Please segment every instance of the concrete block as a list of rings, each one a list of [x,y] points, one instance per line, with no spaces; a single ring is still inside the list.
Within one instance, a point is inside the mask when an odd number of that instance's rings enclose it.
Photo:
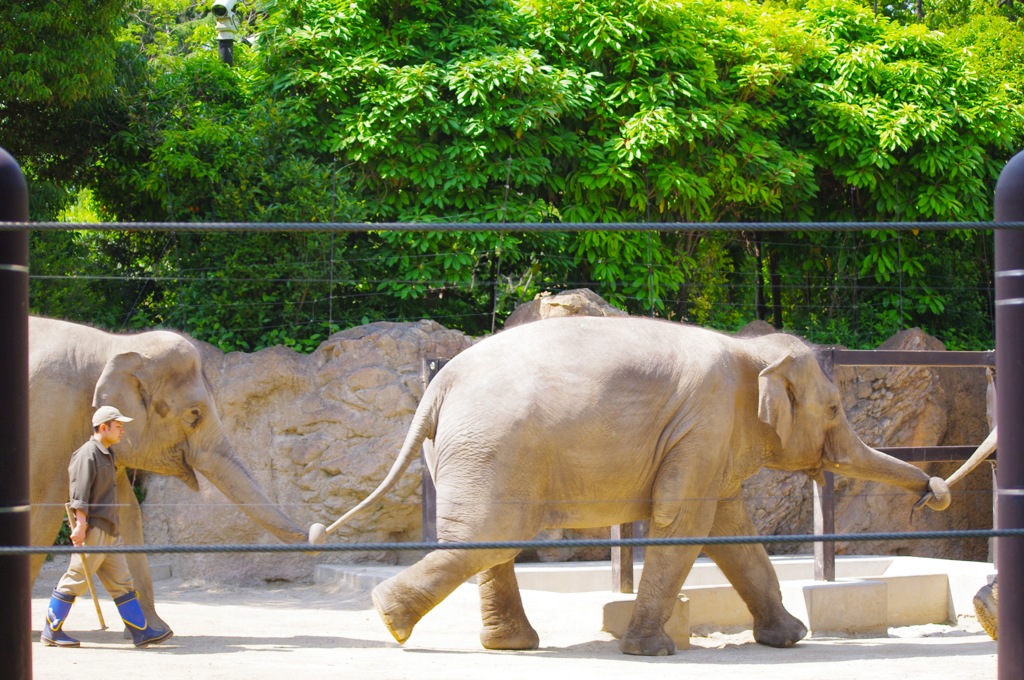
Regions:
[[[709,632],[751,628],[753,623],[752,616],[738,593],[726,582],[727,584],[690,587],[685,585],[683,594],[689,601],[689,625],[692,631],[703,634]]]
[[[889,626],[905,626],[929,623],[947,623],[955,620],[949,589],[948,577],[944,574],[918,574],[901,576],[884,576],[879,579],[887,583],[887,616]]]
[[[822,583],[803,586],[809,628],[812,636],[861,635],[886,635],[888,628],[888,585],[882,581],[858,581]]]
[[[837,559],[838,583],[817,583],[813,581],[813,558],[806,556],[776,556],[771,559],[778,574],[785,608],[819,635],[838,634],[864,634],[865,630],[885,631],[884,626],[916,625],[954,620],[958,614],[974,615],[972,600],[978,589],[986,584],[995,570],[993,564],[909,557],[841,556]],[[517,579],[524,594],[548,591],[576,594],[585,611],[584,620],[595,621],[602,617],[602,606],[619,596],[612,583],[610,564],[606,561],[594,562],[516,564]],[[745,605],[714,563],[705,558],[699,558],[684,585],[681,593],[688,598],[688,628],[690,633],[702,635],[717,631],[732,632],[752,628],[752,619]],[[331,587],[368,589],[405,568],[401,566],[367,565],[318,565],[315,572],[316,584]],[[851,587],[860,581],[888,583],[884,615],[868,614],[876,605],[856,597],[839,599],[829,604],[825,595],[807,595],[805,587],[833,588]],[[642,578],[642,564],[634,563],[636,583]],[[813,617],[807,612],[807,606],[818,605]],[[831,613],[833,622],[823,617]],[[923,580],[906,580],[920,576]],[[632,601],[632,595],[621,596]]]
[[[172,574],[172,566],[168,563],[160,563],[152,564],[151,562],[150,567],[151,576],[153,581],[165,580],[171,578]]]
[[[545,563],[515,564],[516,579],[521,590],[542,590],[566,593],[599,592],[617,592],[611,573],[610,563],[583,563]],[[635,565],[635,581],[639,583],[639,576],[642,570],[642,565]]]
[[[900,557],[892,561],[892,565],[883,572],[884,579],[913,575],[944,575],[948,583],[948,597],[951,609],[950,617],[953,621],[959,615],[974,615],[973,598],[979,588],[987,584],[995,572],[995,565],[987,562],[973,562],[914,557]]]
[[[614,599],[604,604],[602,630],[610,633],[615,637],[620,639],[626,632],[634,610],[635,598],[631,595],[624,595],[620,597],[612,595]],[[686,597],[681,596],[677,600],[669,619],[665,625],[665,631],[673,640],[678,650],[688,649],[690,645],[689,604]]]
[[[399,566],[378,566],[319,564],[314,571],[314,582],[319,585],[325,585],[335,588],[341,589],[370,590],[380,583],[400,572],[404,568]]]

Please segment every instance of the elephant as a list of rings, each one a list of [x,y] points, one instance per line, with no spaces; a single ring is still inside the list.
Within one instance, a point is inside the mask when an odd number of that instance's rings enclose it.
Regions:
[[[820,369],[812,349],[796,336],[780,333],[745,339],[675,322],[637,317],[569,317],[546,319],[504,330],[481,341],[448,361],[426,388],[396,461],[377,488],[328,528],[314,523],[309,542],[322,543],[330,531],[364,511],[387,492],[421,450],[436,488],[437,540],[447,543],[526,541],[548,528],[593,528],[647,519],[651,538],[744,536],[757,533],[741,496],[741,482],[763,467],[803,472],[820,481],[826,471],[892,484],[919,495],[934,510],[948,507],[951,497],[943,480],[865,445],[847,422],[837,390]],[[640,655],[670,655],[676,648],[664,628],[684,581],[701,550],[717,563],[753,614],[755,641],[772,647],[791,647],[808,633],[804,624],[784,609],[778,579],[763,545],[709,543],[702,545],[649,545],[629,627],[619,642],[622,653]],[[372,600],[386,627],[400,644],[407,640],[418,621],[468,578],[477,574],[483,625],[480,640],[487,649],[520,650],[537,648],[540,640],[524,611],[513,567],[517,548],[440,548],[373,588]]]
[[[134,420],[124,425],[125,438],[115,447],[120,534],[126,544],[144,544],[141,511],[125,469],[137,469],[176,477],[198,491],[197,470],[256,522],[285,543],[305,542],[307,533],[271,502],[239,459],[226,436],[205,379],[198,350],[186,337],[169,331],[152,331],[133,334],[112,334],[91,327],[48,318],[29,317],[29,404],[31,543],[36,546],[51,546],[63,519],[68,495],[68,467],[71,454],[92,435],[90,417],[94,408],[112,404]],[[144,613],[152,627],[170,629],[155,611],[151,571],[144,554],[127,554],[128,563]],[[31,579],[37,576],[45,556],[32,556]]]
[[[995,406],[996,394],[993,369],[988,370],[987,408],[991,430],[987,436],[967,460],[951,475],[946,480],[947,485],[952,487],[975,469],[996,451],[998,442],[998,431]],[[972,600],[979,622],[992,639],[997,639],[998,623],[998,578],[996,577],[992,582],[980,588]]]

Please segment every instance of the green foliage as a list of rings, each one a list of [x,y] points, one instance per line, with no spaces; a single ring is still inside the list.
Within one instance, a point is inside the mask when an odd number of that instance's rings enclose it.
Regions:
[[[612,1],[585,3],[558,1],[536,6],[537,18],[548,26],[540,36],[547,51],[554,58],[593,69],[597,78],[592,106],[570,124],[580,149],[559,168],[566,176],[561,215],[572,221],[708,221],[762,219],[798,219],[805,213],[800,207],[815,191],[811,160],[785,140],[786,119],[774,104],[791,96],[805,84],[791,77],[797,65],[820,47],[788,19],[789,14],[767,15],[756,7],[727,3],[643,3]]]
[[[33,184],[32,219],[52,219],[68,202],[76,189],[65,186],[79,181],[78,173],[91,162],[95,148],[103,143],[105,114],[100,103],[109,91],[114,78],[115,64],[112,36],[122,21],[123,2],[115,0],[20,0],[0,4],[0,145],[15,157]]]
[[[91,233],[83,231],[35,231],[30,233],[30,270],[32,275],[29,283],[30,313],[101,325],[110,328],[120,328],[118,311],[107,297],[108,293],[116,295],[105,283],[89,277],[98,265],[91,247]]]
[[[770,303],[794,331],[862,347],[912,324],[963,344],[990,339],[991,236],[981,232],[800,232],[785,234],[641,231],[632,225],[682,222],[988,220],[995,177],[1024,137],[1018,24],[988,4],[938,3],[934,20],[956,29],[940,35],[909,19],[904,26],[854,0],[746,3],[651,0],[459,0],[455,1],[273,0],[244,10],[232,69],[217,60],[213,22],[190,0],[143,0],[117,21],[110,78],[58,130],[87,130],[85,152],[36,157],[33,178],[53,180],[45,214],[56,214],[88,182],[99,219],[256,222],[505,222],[507,231],[320,233],[77,233],[33,237],[33,269],[67,273],[114,271],[113,278],[75,281],[58,291],[50,279],[33,280],[33,308],[62,316],[78,315],[118,329],[169,324],[230,350],[282,344],[306,351],[335,329],[369,320],[430,318],[477,335],[495,328],[515,306],[542,291],[588,286],[623,309],[734,330]],[[618,231],[523,232],[516,223],[622,222]]]
[[[945,32],[944,43],[961,53],[969,65],[979,73],[992,75],[1005,81],[1007,88],[1019,103],[1024,91],[1024,21],[1013,15],[1006,3],[989,0],[975,0],[970,6],[970,13],[939,14],[934,23]]]
[[[121,19],[122,0],[21,0],[4,4],[0,12],[0,69],[4,74],[4,95],[0,100],[0,106],[14,102],[34,102],[54,106],[63,106],[97,96],[111,85],[114,67],[112,34]]]
[[[818,11],[815,31],[827,35],[830,43],[829,55],[809,67],[808,76],[823,85],[815,89],[816,96],[800,103],[823,168],[818,217],[831,220],[853,209],[857,219],[873,221],[980,220],[990,217],[992,187],[1000,169],[1024,131],[1021,102],[996,85],[995,81],[978,73],[921,26],[905,27],[877,18],[851,5],[808,3]]]
[[[260,35],[263,85],[281,101],[309,149],[322,154],[337,154],[357,167],[353,191],[366,198],[369,218],[386,221],[545,221],[555,218],[545,191],[537,191],[550,177],[550,156],[566,152],[571,138],[557,123],[568,113],[582,110],[591,90],[586,72],[551,67],[537,50],[523,44],[531,31],[524,18],[494,2],[411,3],[400,11],[382,11],[379,3],[319,2],[279,2]]]

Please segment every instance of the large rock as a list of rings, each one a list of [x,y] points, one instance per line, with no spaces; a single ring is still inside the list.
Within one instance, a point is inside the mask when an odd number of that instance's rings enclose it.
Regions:
[[[253,353],[228,353],[198,342],[222,420],[238,453],[269,497],[302,525],[331,522],[371,492],[384,478],[398,452],[422,390],[421,366],[423,358],[449,358],[471,345],[474,339],[427,321],[406,324],[376,323],[334,334],[316,352],[305,356],[280,347]],[[835,378],[851,421],[866,443],[883,446],[979,443],[985,437],[985,375],[980,369],[867,368],[840,367]],[[837,529],[842,533],[991,527],[991,480],[982,468],[955,490],[953,506],[946,514],[923,510],[910,517],[913,496],[888,486],[838,479]],[[277,541],[252,523],[206,482],[197,495],[175,479],[150,475],[143,510],[148,544],[273,544]],[[308,579],[316,562],[411,561],[418,556],[404,551],[374,552],[324,552],[316,556],[296,554],[181,554],[168,557],[182,576],[229,581]],[[811,481],[805,475],[763,471],[745,484],[749,510],[762,535],[811,533]],[[331,542],[392,542],[421,540],[420,467],[415,463],[383,501],[332,536]],[[986,559],[985,541],[898,541],[871,544],[848,542],[839,545],[839,552],[908,554],[968,559]],[[567,314],[622,315],[590,291],[573,291],[537,299],[512,315],[517,323]],[[550,548],[524,553],[529,560],[604,559],[608,550]],[[884,348],[941,349],[941,343],[916,329],[897,334]],[[544,538],[607,536],[607,530],[567,531],[545,531]],[[808,544],[770,546],[772,552],[809,552]],[[767,324],[752,324],[740,333],[748,336],[774,331]],[[927,472],[945,477],[956,467],[952,465],[926,465]]]
[[[198,343],[211,389],[228,435],[240,457],[269,497],[303,527],[317,521],[327,525],[367,495],[385,476],[397,454],[422,391],[422,358],[450,358],[471,344],[471,338],[430,321],[411,323],[376,323],[336,333],[311,354],[305,356],[279,346],[254,353],[225,353],[205,343]],[[150,544],[277,544],[277,540],[252,523],[204,479],[197,495],[176,479],[150,475],[143,507],[146,541]],[[183,554],[171,558],[176,571],[186,577],[243,582],[309,578],[315,561],[395,561],[399,553],[322,553],[316,558],[295,553]],[[390,495],[374,510],[334,533],[332,541],[348,543],[421,540],[420,467],[416,462]]]
[[[544,292],[530,302],[517,307],[505,322],[504,329],[543,319],[570,316],[629,316],[626,312],[612,306],[591,290],[587,289],[576,289],[553,295]]]

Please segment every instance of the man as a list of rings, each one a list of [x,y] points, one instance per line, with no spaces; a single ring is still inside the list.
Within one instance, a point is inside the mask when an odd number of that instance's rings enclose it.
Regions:
[[[116,493],[116,468],[114,452],[111,447],[119,442],[124,434],[123,423],[133,421],[111,406],[102,406],[92,415],[93,437],[72,455],[69,467],[70,506],[75,518],[70,539],[75,546],[109,547],[122,544],[118,531],[118,511]],[[136,648],[164,642],[174,634],[171,630],[157,630],[149,627],[142,611],[124,555],[120,553],[104,554],[90,553],[87,561],[90,572],[96,575],[113,598],[121,616],[132,636]],[[80,642],[64,633],[62,626],[76,597],[87,591],[85,555],[77,553],[72,556],[68,569],[53,590],[41,636],[44,645],[62,647],[80,647]]]

